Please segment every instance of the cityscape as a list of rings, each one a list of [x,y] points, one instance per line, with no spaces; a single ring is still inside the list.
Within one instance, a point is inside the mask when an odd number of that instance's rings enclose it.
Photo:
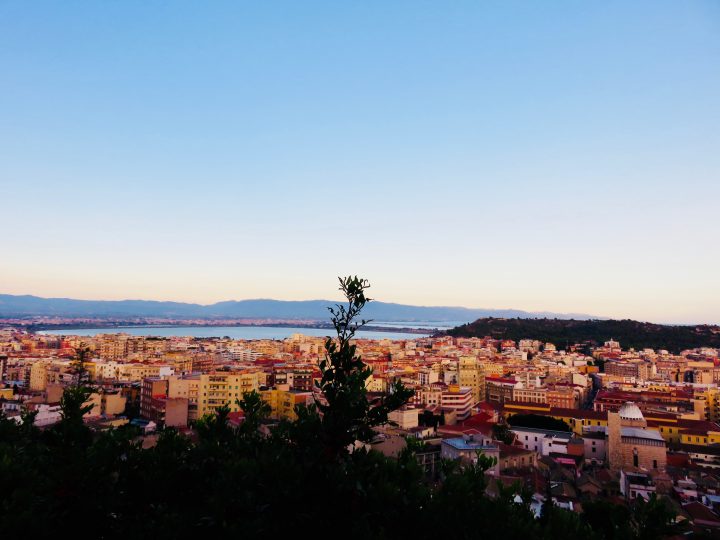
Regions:
[[[325,537],[389,540],[641,540],[720,539],[720,4],[717,0],[570,2],[563,0],[394,0],[383,2],[292,1],[74,2],[2,0],[0,9],[0,538],[92,540]]]
[[[369,400],[387,394],[397,382],[412,392],[409,400],[387,415],[387,422],[374,427],[373,436],[362,443],[367,450],[395,459],[412,446],[426,482],[442,482],[444,462],[477,463],[480,455],[492,460],[486,471],[486,497],[498,497],[496,482],[529,494],[528,507],[538,520],[548,499],[560,510],[582,514],[584,506],[604,500],[624,506],[656,496],[667,502],[674,521],[698,532],[720,528],[720,521],[713,518],[720,502],[720,361],[718,349],[702,346],[674,353],[661,349],[629,349],[610,337],[603,343],[582,342],[563,347],[529,337],[517,341],[486,336],[456,338],[438,330],[433,336],[404,339],[356,339],[356,353],[371,370],[364,387]],[[64,422],[62,396],[68,387],[83,385],[89,392],[82,421],[94,433],[133,428],[143,448],[152,448],[167,429],[193,439],[198,421],[213,416],[226,407],[227,425],[238,429],[246,419],[242,397],[256,393],[266,406],[267,414],[256,428],[267,436],[281,422],[298,422],[298,414],[321,399],[322,361],[327,355],[326,338],[295,333],[284,339],[250,339],[138,336],[117,332],[78,336],[66,329],[54,334],[29,332],[20,324],[0,329],[0,402],[4,418],[19,424],[30,421],[41,431]]]

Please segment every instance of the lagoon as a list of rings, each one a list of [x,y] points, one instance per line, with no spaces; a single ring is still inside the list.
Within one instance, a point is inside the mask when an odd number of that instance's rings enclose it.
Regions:
[[[124,333],[135,336],[178,337],[193,337],[197,338],[226,337],[241,340],[257,340],[264,339],[283,340],[294,334],[300,334],[319,337],[334,335],[334,329],[299,327],[236,326],[133,326],[131,327],[94,328],[50,330],[38,332],[46,335],[91,336],[102,334],[109,334]],[[419,334],[399,332],[365,331],[360,330],[356,336],[361,339],[381,339],[402,340],[426,337],[431,334]],[[409,323],[406,327],[415,326]]]

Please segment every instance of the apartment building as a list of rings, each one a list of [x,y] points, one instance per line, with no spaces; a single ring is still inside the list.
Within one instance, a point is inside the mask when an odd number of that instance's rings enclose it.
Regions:
[[[214,412],[218,408],[227,404],[232,412],[240,411],[237,400],[241,399],[244,393],[259,390],[258,377],[256,371],[239,371],[237,372],[218,372],[204,373],[199,376],[198,389],[197,417],[199,418],[206,414]]]
[[[484,370],[476,357],[460,357],[458,364],[458,382],[460,386],[471,388],[474,405],[485,400],[485,375]]]
[[[442,409],[450,410],[455,412],[457,421],[460,422],[468,418],[471,414],[473,405],[474,405],[472,392],[471,388],[458,385],[450,385],[441,393],[441,405]]]

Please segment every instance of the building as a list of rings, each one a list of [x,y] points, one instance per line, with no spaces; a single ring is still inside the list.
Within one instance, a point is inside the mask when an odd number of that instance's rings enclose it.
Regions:
[[[572,432],[559,431],[536,428],[531,428],[516,426],[510,426],[511,431],[516,435],[516,440],[527,450],[531,450],[543,456],[548,456],[552,453],[568,454],[568,445],[575,436]]]
[[[220,406],[227,405],[232,413],[241,410],[237,402],[242,398],[244,393],[248,393],[259,389],[257,373],[253,371],[234,371],[230,372],[214,372],[201,374],[198,383],[197,417],[199,418],[209,413],[214,413]]]
[[[411,407],[404,407],[391,411],[388,415],[388,420],[396,425],[401,429],[407,430],[418,427],[419,423],[419,409]]]
[[[476,357],[461,357],[458,362],[458,383],[462,386],[471,388],[474,404],[478,403],[485,400],[485,377],[484,370]]]
[[[650,370],[650,364],[640,359],[635,360],[613,361],[608,361],[605,363],[604,370],[607,374],[621,377],[625,377],[645,380],[649,378]]]
[[[164,401],[167,397],[168,389],[168,380],[155,377],[146,377],[142,382],[140,405],[140,413],[143,418],[150,420],[159,425],[164,425],[164,418],[165,412]]]
[[[441,406],[443,410],[455,411],[456,417],[456,421],[461,422],[468,418],[471,414],[473,405],[473,397],[471,388],[457,385],[449,385],[446,390],[442,392],[441,399]]]
[[[617,413],[608,411],[607,448],[608,463],[611,469],[618,470],[634,467],[649,470],[665,469],[666,461],[666,442],[658,431],[647,428],[647,423],[640,409],[634,403],[628,402]]]
[[[275,388],[261,391],[261,396],[264,402],[270,406],[270,417],[278,419],[285,419],[293,421],[297,419],[296,407],[308,405],[312,402],[312,393],[300,391],[292,390],[288,384],[278,385]]]
[[[648,473],[634,472],[627,472],[621,469],[620,474],[620,492],[626,499],[631,500],[635,499],[639,497],[648,500],[652,494],[656,492],[656,487],[654,482]]]
[[[498,464],[501,473],[516,469],[523,469],[536,466],[538,457],[536,452],[525,448],[521,446],[499,443],[499,460]]]
[[[584,432],[583,437],[585,462],[594,465],[602,465],[605,463],[607,454],[607,447],[606,434],[604,428],[600,431],[588,431]]]
[[[478,432],[476,433],[467,433],[460,437],[443,439],[441,443],[441,457],[445,459],[456,460],[466,460],[473,463],[477,462],[479,455],[485,455],[495,459],[495,465],[489,470],[495,474],[499,474],[500,453],[499,446],[493,442],[491,438]]]
[[[498,377],[494,377],[486,376],[486,401],[502,405],[507,401],[513,401],[513,392],[517,381],[513,379]]]

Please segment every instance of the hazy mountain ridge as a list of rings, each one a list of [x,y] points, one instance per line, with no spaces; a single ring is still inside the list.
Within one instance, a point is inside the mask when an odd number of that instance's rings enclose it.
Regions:
[[[290,301],[263,299],[218,302],[210,305],[164,301],[139,300],[103,301],[62,298],[45,298],[29,295],[14,295],[0,294],[0,317],[55,316],[82,317],[151,317],[174,318],[251,318],[327,320],[329,316],[327,307],[336,303],[329,300]],[[364,314],[366,318],[382,321],[470,321],[484,317],[530,318],[547,317],[585,319],[598,318],[583,314],[560,314],[545,312],[530,312],[512,309],[476,309],[446,306],[417,306],[373,301],[367,305]]]

